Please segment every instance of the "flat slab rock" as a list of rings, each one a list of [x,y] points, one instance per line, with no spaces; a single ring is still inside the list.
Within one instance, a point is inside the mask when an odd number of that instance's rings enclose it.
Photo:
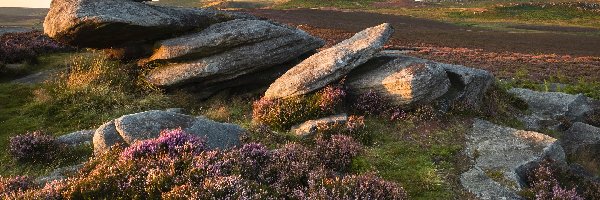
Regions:
[[[529,131],[525,131],[497,125],[487,121],[477,119],[474,123],[472,129],[467,135],[466,153],[473,160],[474,164],[472,168],[461,175],[461,184],[469,191],[482,199],[520,199],[517,193],[521,188],[525,186],[522,175],[544,159],[548,158],[563,163],[565,162],[565,155],[562,148],[556,139],[540,133]],[[489,176],[490,172],[492,174],[501,174],[501,177]]]
[[[447,76],[444,68],[441,64],[426,60],[407,56],[399,56],[395,57],[386,57],[376,58],[359,67],[348,75],[347,82],[348,92],[358,95],[374,92],[391,104],[404,107],[430,103],[448,92],[450,85],[450,81]],[[375,59],[393,59],[382,65]]]
[[[128,145],[138,141],[153,138],[157,138],[162,130],[181,128],[188,133],[197,135],[205,138],[209,148],[218,148],[225,149],[240,145],[239,136],[245,130],[235,124],[221,123],[217,122],[201,117],[196,117],[168,111],[153,110],[134,114],[126,115],[111,121],[101,126],[95,131],[93,140],[94,146],[94,151],[96,154],[104,152],[117,143]]]
[[[146,77],[149,82],[159,86],[168,87],[180,86],[186,84],[202,86],[228,81],[244,75],[280,66],[324,45],[324,41],[312,36],[301,30],[292,27],[263,20],[235,20],[226,22],[215,24],[199,32],[159,42],[158,47],[154,54],[150,57],[149,61],[162,60],[168,63],[151,71]]]
[[[541,92],[520,88],[514,88],[507,91],[510,93],[521,99],[527,103],[529,111],[531,111],[531,115],[521,117],[521,121],[525,122],[528,129],[535,130],[540,130],[544,128],[552,128],[561,124],[560,120],[567,120],[571,122],[576,122],[583,121],[587,113],[592,111],[591,100],[583,95],[582,94],[574,95],[558,92]]]
[[[93,136],[95,132],[95,130],[81,130],[83,131],[78,131],[63,135],[58,137],[57,140],[58,141],[62,143],[70,146],[74,146],[86,144],[91,144],[93,140]]]
[[[346,124],[348,120],[348,118],[347,114],[341,114],[328,117],[327,117],[314,120],[310,120],[298,125],[294,126],[291,128],[291,132],[298,136],[304,137],[315,134],[317,131],[319,126],[331,126],[339,124]]]
[[[204,9],[165,7],[157,6],[129,0],[53,0],[44,23],[44,33],[57,40],[71,45],[84,47],[101,48],[120,46],[126,43],[131,43],[151,41],[168,37],[174,34],[180,34],[194,29],[207,27],[211,24],[241,18],[254,18],[250,16],[222,11]]]
[[[352,37],[328,49],[322,51],[308,58],[288,71],[273,83],[265,93],[264,99],[274,99],[287,98],[306,94],[319,89],[343,77],[356,67],[366,62],[377,54],[382,49],[384,44],[388,41],[394,30],[390,24],[385,23],[374,27],[363,30]]]

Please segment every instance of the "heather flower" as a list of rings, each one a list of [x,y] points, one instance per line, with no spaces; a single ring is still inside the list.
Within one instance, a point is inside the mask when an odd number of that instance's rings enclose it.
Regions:
[[[321,91],[319,92],[320,98],[318,103],[321,110],[326,111],[333,112],[336,106],[341,103],[344,99],[346,95],[346,93],[342,86],[337,85],[335,86],[331,86],[331,85],[326,87]]]
[[[333,135],[330,140],[325,140],[322,138],[317,138],[316,143],[316,151],[320,161],[325,164],[328,168],[333,169],[339,172],[346,172],[351,164],[353,158],[357,156],[360,152],[362,148],[360,144],[350,137],[343,135]]]
[[[239,149],[238,151],[240,170],[243,177],[249,179],[260,181],[264,183],[267,183],[271,181],[268,172],[266,174],[265,172],[272,158],[272,153],[264,145],[255,143],[249,143],[251,144],[246,144]]]
[[[61,52],[71,50],[72,48],[58,43],[50,38],[44,35],[39,31],[29,31],[31,32],[17,33],[7,33],[0,36],[0,62],[11,63],[15,63],[34,59],[37,55],[45,53],[56,52]]]
[[[529,178],[533,180],[532,188],[535,193],[535,199],[538,200],[552,199],[563,200],[583,200],[583,198],[577,194],[577,192],[574,188],[570,190],[564,189],[556,178],[553,171],[548,164],[544,164],[534,170],[532,177]]]
[[[157,155],[155,154],[165,153],[172,156],[176,156],[185,152],[196,156],[206,149],[205,141],[197,136],[186,133],[181,129],[176,129],[172,130],[167,130],[162,132],[158,138],[149,140],[139,141],[127,148],[120,154],[123,159],[129,159]]]
[[[363,94],[358,95],[357,97],[353,99],[352,108],[358,111],[358,112],[370,115],[377,115],[385,112],[390,109],[389,108],[389,107],[385,101],[384,98],[377,94],[377,92],[371,90]]]
[[[22,192],[30,189],[34,187],[33,179],[29,177],[25,176],[15,176],[17,177],[5,178],[0,177],[0,198],[4,199],[9,197],[15,195],[15,193]]]
[[[56,158],[59,153],[63,150],[63,145],[58,142],[55,137],[37,131],[21,135],[18,135],[10,138],[9,152],[17,161],[24,162],[48,162]]]
[[[292,97],[285,99],[261,99],[253,103],[253,119],[257,122],[278,130],[287,130],[292,126],[308,120],[327,116],[333,114],[335,110],[343,101],[346,95],[345,91],[339,86],[328,86],[323,89],[314,93],[300,96]]]

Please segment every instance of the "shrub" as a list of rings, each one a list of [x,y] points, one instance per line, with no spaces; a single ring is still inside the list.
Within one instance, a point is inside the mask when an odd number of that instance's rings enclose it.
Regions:
[[[192,154],[192,156],[198,155],[206,149],[205,141],[197,136],[185,133],[181,128],[178,129],[161,131],[159,138],[140,141],[136,142],[121,153],[121,158],[130,160],[142,157],[153,156],[160,154],[166,154],[170,156],[176,156],[188,152]]]
[[[385,101],[384,98],[379,95],[373,91],[368,91],[367,93],[361,94],[356,97],[352,98],[352,102],[351,104],[352,108],[361,113],[368,115],[378,115],[387,112],[390,108]]]
[[[340,177],[335,175],[332,173],[325,170],[317,170],[310,174],[308,190],[302,191],[296,191],[295,197],[299,199],[386,199],[393,200],[408,199],[408,196],[402,188],[393,183],[382,180],[374,175],[373,174],[357,175],[352,175]]]
[[[534,171],[532,179],[534,180],[532,184],[532,188],[535,193],[535,199],[556,199],[583,200],[583,198],[578,195],[574,187],[570,190],[565,189],[559,185],[559,181],[555,177],[553,170],[548,166],[542,165]]]
[[[37,131],[21,135],[18,135],[10,138],[9,151],[13,158],[20,162],[49,162],[56,158],[58,154],[62,151],[63,147],[56,139],[55,137]]]
[[[38,55],[46,53],[57,52],[62,52],[72,50],[72,48],[57,42],[46,36],[40,31],[29,31],[31,32],[17,33],[7,33],[0,36],[0,62],[9,63],[15,63],[25,61],[33,61]]]
[[[320,197],[400,199],[404,189],[396,185],[382,180],[374,176],[352,176],[338,166],[332,167],[335,162],[346,165],[358,154],[360,146],[348,136],[335,135],[329,140],[319,141],[313,149],[298,144],[290,143],[279,149],[269,150],[263,145],[255,143],[246,144],[238,148],[227,150],[207,150],[201,140],[180,130],[163,131],[159,138],[143,141],[126,148],[118,146],[99,156],[91,159],[77,175],[61,182],[51,183],[42,188],[29,189],[25,186],[18,186],[16,190],[21,191],[14,194],[16,199],[98,199],[212,199],[287,199]]]
[[[351,162],[360,152],[362,148],[353,138],[347,136],[341,135],[333,135],[330,140],[325,140],[322,138],[318,138],[316,141],[316,151],[319,158],[321,160],[324,162],[325,166],[336,171],[343,172],[347,172],[350,166]]]
[[[330,85],[315,93],[305,95],[298,97],[293,97],[286,99],[261,99],[253,103],[253,119],[257,122],[268,126],[277,130],[287,130],[292,126],[308,120],[327,116],[333,114],[335,110],[344,100],[346,94],[342,87],[338,85]]]
[[[23,192],[34,187],[33,179],[29,177],[25,176],[15,176],[17,177],[5,178],[0,177],[0,198],[3,199],[7,199],[11,197]]]
[[[580,173],[579,169],[571,167],[570,169],[559,164],[554,163],[550,160],[546,160],[539,166],[527,173],[527,182],[529,187],[521,192],[522,196],[532,199],[598,199],[600,196],[600,184],[597,180],[591,179]]]

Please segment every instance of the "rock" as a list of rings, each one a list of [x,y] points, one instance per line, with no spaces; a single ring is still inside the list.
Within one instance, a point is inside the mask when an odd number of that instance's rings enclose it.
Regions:
[[[421,105],[431,103],[439,97],[445,94],[450,86],[450,82],[442,65],[438,63],[416,58],[404,56],[399,56],[395,57],[391,57],[393,60],[382,65],[376,61],[370,61],[360,67],[348,75],[347,83],[348,91],[355,95],[365,94],[373,91],[385,100],[393,105],[405,107],[416,105]]]
[[[115,125],[114,120],[112,120],[100,126],[95,132],[93,138],[94,154],[98,155],[109,150],[113,146],[117,144],[127,144],[120,134],[117,131]]]
[[[240,145],[239,136],[245,130],[238,126],[233,124],[215,122],[202,117],[196,117],[173,112],[154,110],[149,111],[122,116],[100,127],[96,132],[94,136],[94,150],[96,154],[104,152],[111,146],[117,143],[116,141],[123,143],[125,145],[129,145],[137,141],[154,138],[157,138],[162,130],[181,128],[187,133],[197,135],[206,139],[208,147],[212,149],[217,148],[225,149]]]
[[[584,123],[576,122],[564,133],[562,135],[560,142],[565,151],[566,154],[570,161],[576,162],[589,172],[597,175],[600,170],[600,128],[589,125]]]
[[[144,140],[152,138],[156,138],[159,136],[160,132],[166,129],[172,129],[188,127],[194,120],[194,117],[171,112],[154,110],[138,113],[123,116],[115,120],[116,131],[120,134],[127,144],[131,144],[139,140]]]
[[[241,18],[253,18],[250,16],[222,11],[204,9],[186,8],[163,7],[127,0],[53,0],[48,13],[44,22],[44,32],[51,37],[59,41],[76,46],[97,48],[114,47],[129,43],[136,43],[156,40],[200,28],[204,28],[215,23]]]
[[[580,122],[585,120],[586,114],[592,111],[589,99],[581,94],[577,95],[573,95],[557,92],[541,92],[520,88],[514,88],[507,91],[510,93],[521,99],[527,103],[529,111],[531,111],[532,115],[521,117],[521,120],[526,124],[528,129],[535,130],[541,130],[547,128],[556,129],[559,125],[565,121],[570,122]]]
[[[92,143],[95,130],[81,130],[83,131],[79,131],[63,135],[58,137],[57,140],[58,141],[64,144],[71,146],[76,146],[86,144],[90,144]]]
[[[564,151],[558,143],[556,139],[537,132],[525,131],[501,126],[482,120],[476,120],[473,125],[472,130],[467,135],[466,153],[469,158],[473,159],[474,165],[469,171],[461,175],[461,183],[466,189],[482,199],[514,199],[517,192],[526,186],[524,174],[535,167],[544,159],[550,159],[566,165]]]
[[[206,86],[231,80],[246,74],[261,71],[271,67],[276,67],[299,57],[324,45],[322,40],[314,37],[301,30],[262,20],[236,20],[213,25],[200,32],[160,42],[160,46],[149,61],[160,60],[166,60],[170,63],[152,70],[147,76],[147,80],[156,85],[166,87],[180,86],[186,84],[198,86]]]
[[[384,44],[390,37],[393,32],[393,29],[390,24],[385,23],[381,25],[363,30],[352,37],[328,49],[322,51],[310,57],[288,71],[273,83],[266,92],[264,98],[271,99],[287,98],[306,94],[319,89],[343,77],[356,67],[366,62],[382,49]]]
[[[74,175],[81,169],[84,167],[84,164],[79,164],[77,165],[69,166],[56,169],[50,174],[47,176],[40,177],[35,180],[35,182],[39,185],[44,185],[47,183],[57,180],[62,180]]]
[[[165,111],[170,112],[181,114],[186,114],[186,110],[183,108],[168,108],[170,109],[166,109]]]
[[[477,167],[475,167],[464,173],[460,176],[461,184],[471,192],[475,194],[479,199],[486,200],[504,199],[507,200],[520,199],[524,199],[515,192],[505,187],[499,183],[487,176],[485,172]]]
[[[471,68],[459,65],[443,64],[442,65],[445,70],[450,81],[450,87],[447,93],[441,98],[451,103],[455,103],[459,102],[473,108],[477,108],[481,106],[485,94],[495,80],[493,74],[485,70]]]
[[[310,120],[298,125],[294,126],[291,128],[291,132],[298,136],[304,137],[315,134],[320,126],[333,126],[341,124],[346,124],[348,121],[348,116],[345,114],[338,114],[340,115],[336,115],[319,119],[315,120]]]
[[[220,149],[227,149],[236,146],[240,145],[239,135],[246,131],[237,125],[225,123],[221,123],[210,120],[203,117],[198,117],[190,126],[184,129],[185,131],[189,133],[198,135],[207,139],[206,141],[208,148],[213,149],[219,148]]]

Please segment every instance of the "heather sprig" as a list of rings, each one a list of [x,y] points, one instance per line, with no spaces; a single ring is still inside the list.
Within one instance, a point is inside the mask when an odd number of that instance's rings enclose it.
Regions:
[[[17,161],[22,162],[49,162],[56,158],[60,154],[64,147],[65,146],[57,141],[55,137],[43,133],[39,131],[35,131],[24,134],[11,137],[9,147],[9,152]]]

